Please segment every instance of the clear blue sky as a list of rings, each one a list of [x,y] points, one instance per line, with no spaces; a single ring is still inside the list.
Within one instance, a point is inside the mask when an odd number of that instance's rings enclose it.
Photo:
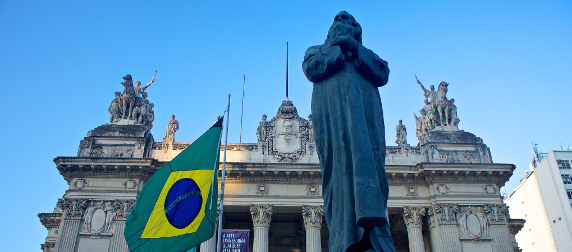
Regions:
[[[395,145],[395,125],[402,118],[409,131],[408,143],[417,144],[413,114],[423,107],[423,93],[415,82],[415,73],[426,86],[445,81],[450,82],[448,98],[455,98],[460,120],[459,128],[480,136],[490,148],[494,162],[515,164],[517,169],[507,187],[509,192],[517,185],[531,159],[531,142],[538,142],[540,150],[547,151],[571,145],[572,49],[572,4],[568,1],[361,1],[349,4],[344,1],[330,3],[301,1],[178,1],[174,3],[136,1],[0,1],[0,83],[3,94],[1,123],[3,165],[0,171],[0,191],[4,204],[0,211],[2,218],[2,249],[8,251],[39,251],[47,232],[36,216],[39,212],[51,212],[68,187],[52,160],[57,156],[75,156],[80,142],[89,130],[108,122],[108,108],[115,91],[121,91],[122,76],[132,74],[134,79],[147,83],[157,68],[156,82],[148,89],[149,100],[155,104],[154,137],[160,142],[171,114],[175,114],[180,124],[176,140],[189,143],[201,134],[225,108],[228,93],[232,94],[229,141],[238,143],[243,73],[246,74],[243,142],[256,142],[255,131],[263,113],[272,118],[284,97],[286,41],[290,43],[290,98],[303,118],[309,114],[312,85],[304,77],[301,68],[304,52],[309,46],[322,44],[334,16],[343,9],[354,15],[363,28],[363,44],[389,62],[390,74],[388,85],[380,89],[384,109],[388,145]]]

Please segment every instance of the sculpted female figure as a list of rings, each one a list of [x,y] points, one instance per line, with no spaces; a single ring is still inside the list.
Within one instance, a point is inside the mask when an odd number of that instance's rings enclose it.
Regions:
[[[361,44],[361,27],[348,12],[340,12],[335,18],[324,44],[307,49],[302,67],[308,80],[314,83],[312,98],[312,119],[317,151],[322,172],[323,184],[324,214],[330,232],[329,243],[329,251],[365,251],[373,249],[377,251],[396,251],[390,236],[386,210],[387,206],[388,186],[384,167],[386,150],[382,107],[378,87],[387,84],[389,71],[387,62]]]

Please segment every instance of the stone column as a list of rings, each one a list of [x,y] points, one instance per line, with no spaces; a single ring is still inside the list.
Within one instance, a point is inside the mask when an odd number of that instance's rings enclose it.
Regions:
[[[306,234],[306,252],[321,252],[321,229],[322,219],[324,211],[323,206],[308,206],[306,205],[302,207],[302,212]]]
[[[113,204],[116,216],[115,225],[113,231],[113,235],[111,245],[110,252],[128,252],[130,251],[124,236],[124,231],[126,223],[126,220],[132,208],[135,203],[135,200],[116,200]]]
[[[439,223],[438,216],[436,216],[433,207],[429,207],[427,211],[427,216],[429,231],[429,236],[430,238],[429,243],[431,246],[432,251],[443,251],[442,241],[440,233],[438,229],[439,227]]]
[[[425,207],[404,207],[404,212],[403,217],[407,228],[409,243],[409,248],[411,252],[423,252],[425,251],[423,238],[422,233],[422,218],[426,212]]]
[[[459,212],[458,206],[455,204],[433,204],[434,212],[436,223],[437,228],[436,233],[439,233],[439,237],[441,240],[442,251],[462,251],[462,246],[460,241],[459,228],[457,222],[456,214]]]
[[[253,224],[254,234],[253,248],[253,252],[268,252],[268,244],[269,246],[268,237],[268,233],[273,209],[272,205],[251,205],[250,210]]]
[[[62,223],[60,224],[59,233],[56,242],[56,251],[61,252],[71,251],[75,251],[78,236],[80,231],[80,227],[82,218],[84,212],[87,207],[87,200],[83,199],[64,199],[57,203],[62,206],[60,207],[63,209],[64,215]]]
[[[218,204],[217,207],[217,215],[215,223],[214,234],[210,239],[200,244],[200,252],[214,252],[218,249],[216,247],[217,243],[216,242],[218,234],[218,230],[220,210],[220,204]]]
[[[489,205],[484,205],[484,213],[489,224],[490,234],[492,238],[493,247],[499,252],[510,252],[514,251],[514,244],[513,246],[514,237],[511,233],[509,228],[508,221],[510,218],[508,214],[508,208],[503,204],[493,204]],[[518,245],[516,248],[518,249]]]

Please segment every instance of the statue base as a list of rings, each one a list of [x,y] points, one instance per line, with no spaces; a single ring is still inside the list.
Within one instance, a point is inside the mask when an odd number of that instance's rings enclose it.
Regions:
[[[80,146],[78,152],[78,157],[94,157],[117,158],[147,158],[151,156],[151,152],[154,141],[152,134],[146,130],[144,126],[140,124],[121,125],[117,124],[106,124],[91,130],[84,139],[80,142]]]
[[[423,156],[423,162],[444,163],[492,163],[492,159],[490,153],[490,149],[484,144],[482,139],[471,133],[459,130],[455,131],[447,131],[437,130],[433,129],[422,136],[419,143],[420,149]]]

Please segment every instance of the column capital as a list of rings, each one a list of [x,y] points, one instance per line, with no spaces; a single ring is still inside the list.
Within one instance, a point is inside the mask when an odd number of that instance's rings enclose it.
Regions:
[[[484,207],[484,213],[486,217],[490,224],[505,224],[507,220],[511,219],[510,218],[508,210],[508,207],[504,204],[486,204],[482,207]]]
[[[271,218],[271,216],[273,212],[273,206],[271,205],[251,205],[250,207],[250,211],[254,228],[260,227],[264,227],[268,228],[270,224]]]
[[[456,224],[457,222],[456,215],[459,211],[459,207],[455,204],[433,204],[434,212],[436,219],[437,220],[439,224]]]
[[[129,215],[136,201],[137,200],[116,200],[113,202],[113,206],[115,210],[116,216],[117,219],[126,220]]]
[[[425,207],[404,207],[403,209],[404,211],[403,218],[406,225],[408,229],[418,227],[416,228],[421,228],[422,224],[422,217],[426,215],[426,211]]]
[[[321,206],[304,205],[302,208],[302,214],[304,222],[304,225],[306,229],[314,227],[315,228],[321,228],[322,220],[324,212],[324,208],[320,205]]]
[[[57,204],[57,208],[58,207],[63,210],[64,214],[65,212],[64,218],[66,218],[81,219],[83,215],[84,212],[88,206],[88,201],[85,199],[73,199],[63,198],[65,199],[60,199]]]

